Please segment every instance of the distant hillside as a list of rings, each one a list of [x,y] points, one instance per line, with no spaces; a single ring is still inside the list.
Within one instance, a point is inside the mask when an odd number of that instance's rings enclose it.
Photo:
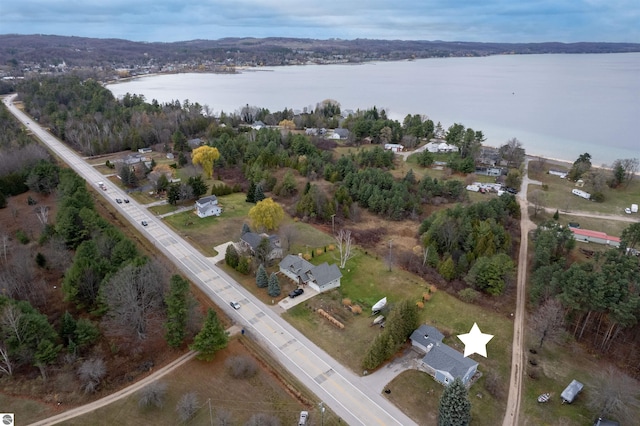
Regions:
[[[56,65],[64,61],[66,65],[78,67],[117,67],[139,65],[180,63],[200,61],[241,64],[282,65],[312,61],[319,62],[336,60],[354,62],[452,56],[481,56],[501,54],[585,53],[640,52],[640,43],[516,43],[493,43],[425,41],[377,40],[364,39],[348,40],[333,39],[325,40],[285,38],[228,38],[217,40],[198,40],[168,43],[147,43],[116,39],[103,39],[46,35],[0,35],[0,66],[18,68],[20,64]]]

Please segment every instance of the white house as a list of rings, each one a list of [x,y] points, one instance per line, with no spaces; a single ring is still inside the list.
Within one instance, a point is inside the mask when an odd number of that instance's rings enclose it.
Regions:
[[[301,257],[293,255],[288,255],[279,263],[279,268],[280,272],[295,282],[299,285],[308,285],[315,290],[319,292],[327,291],[340,286],[340,282],[342,275],[335,263],[330,265],[326,262],[320,265],[315,266]]]
[[[404,146],[400,144],[394,144],[388,143],[384,145],[384,149],[387,150],[389,150],[393,152],[401,152],[404,150]]]
[[[222,212],[222,208],[218,205],[218,201],[216,195],[212,195],[207,197],[202,198],[196,201],[195,205],[196,213],[201,218],[212,216],[219,216]]]
[[[573,189],[572,192],[572,194],[576,195],[582,198],[589,200],[591,196],[592,195],[584,191],[577,189]]]
[[[425,146],[428,151],[432,153],[437,153],[458,152],[459,150],[457,146],[448,144],[443,140],[437,139],[431,139]]]
[[[556,170],[550,169],[548,172],[548,174],[558,176],[562,179],[565,179],[567,175],[567,172],[563,171]]]
[[[335,128],[329,138],[334,139],[347,139],[349,135],[349,131],[348,129],[340,128]]]
[[[263,122],[258,120],[259,121],[255,121],[251,126],[251,128],[255,130],[259,130],[265,128],[266,126]]]

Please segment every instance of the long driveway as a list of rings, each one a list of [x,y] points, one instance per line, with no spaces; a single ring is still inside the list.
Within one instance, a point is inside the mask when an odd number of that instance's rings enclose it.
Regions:
[[[312,391],[349,425],[416,425],[413,421],[373,389],[367,388],[361,378],[345,368],[280,317],[212,263],[167,226],[134,200],[127,204],[116,204],[115,198],[125,198],[126,193],[113,184],[70,149],[42,128],[13,104],[14,94],[5,98],[4,102],[10,112],[38,137],[46,145],[90,184],[95,186],[97,181],[104,181],[107,190],[99,192],[129,221],[235,321],[246,329],[248,336],[254,338],[274,356],[288,370]],[[239,302],[242,307],[237,311],[229,307],[232,301]],[[143,219],[148,225],[142,227]]]

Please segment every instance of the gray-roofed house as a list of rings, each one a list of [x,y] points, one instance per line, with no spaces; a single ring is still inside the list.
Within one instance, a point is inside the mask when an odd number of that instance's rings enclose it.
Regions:
[[[336,128],[329,137],[332,139],[347,139],[349,136],[349,130],[344,128]]]
[[[299,285],[306,285],[319,292],[324,292],[339,287],[342,275],[337,265],[333,264],[330,265],[326,262],[316,266],[299,256],[291,255],[287,255],[279,264],[280,272],[295,282]]]
[[[444,335],[434,327],[424,324],[414,331],[410,337],[413,346],[425,353],[421,361],[420,369],[433,376],[435,380],[447,386],[454,381],[457,376],[467,386],[477,370],[478,363],[450,347],[442,342]]]
[[[200,138],[195,138],[187,141],[188,146],[192,149],[198,148],[204,144],[203,140]]]
[[[580,392],[582,391],[583,387],[582,383],[574,379],[563,391],[561,394],[561,398],[564,403],[572,403]]]
[[[214,194],[210,196],[201,198],[197,200],[195,204],[196,214],[201,218],[212,216],[220,216],[222,209],[218,204],[217,198]]]
[[[272,260],[282,258],[283,253],[279,236],[275,235],[260,234],[252,232],[246,232],[241,237],[239,244],[242,251],[248,252],[252,255],[255,253],[263,238],[268,238],[270,246],[270,251],[268,256],[268,260]]]

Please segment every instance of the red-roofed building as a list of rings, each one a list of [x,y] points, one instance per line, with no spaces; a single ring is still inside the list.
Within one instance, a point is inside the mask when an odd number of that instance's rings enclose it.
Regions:
[[[591,242],[601,244],[609,245],[615,247],[619,247],[620,243],[620,238],[618,237],[608,235],[604,232],[583,229],[575,228],[570,228],[574,235],[575,241],[587,242]]]

